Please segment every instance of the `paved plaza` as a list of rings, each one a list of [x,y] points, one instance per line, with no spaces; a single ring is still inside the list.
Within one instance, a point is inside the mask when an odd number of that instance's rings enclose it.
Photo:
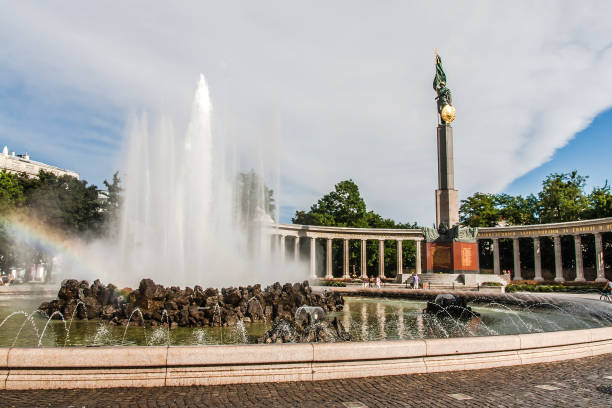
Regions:
[[[606,407],[612,406],[612,354],[597,357],[553,363],[469,371],[295,383],[278,383],[197,387],[137,388],[78,390],[3,391],[1,400],[3,407],[207,407],[332,407],[344,408],[373,407]]]

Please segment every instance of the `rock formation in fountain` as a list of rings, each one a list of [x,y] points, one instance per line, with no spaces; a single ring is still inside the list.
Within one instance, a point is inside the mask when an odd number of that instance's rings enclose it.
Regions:
[[[451,317],[457,319],[461,319],[468,320],[481,315],[473,311],[467,304],[466,299],[460,296],[455,296],[451,294],[441,294],[436,296],[433,302],[428,300],[426,309],[422,312],[429,314],[433,314],[437,317]]]
[[[260,285],[223,288],[220,292],[215,288],[202,289],[199,285],[193,288],[166,287],[156,284],[150,279],[142,279],[137,290],[118,288],[111,284],[105,286],[97,279],[91,286],[88,281],[67,280],[63,281],[56,300],[40,304],[39,308],[50,316],[57,310],[67,317],[74,316],[79,319],[100,319],[116,325],[137,325],[156,326],[169,323],[171,327],[177,326],[190,327],[235,326],[239,321],[246,322],[263,321],[272,322],[279,319],[293,320],[298,308],[303,305],[318,306],[326,312],[342,309],[344,301],[340,295],[332,293],[321,295],[312,293],[308,282],[280,285],[278,282],[262,290]]]
[[[273,326],[263,337],[259,339],[259,343],[301,343],[352,341],[351,336],[338,319],[335,317],[331,322],[324,318],[316,320],[307,319],[303,320],[289,320],[285,318],[278,319]]]

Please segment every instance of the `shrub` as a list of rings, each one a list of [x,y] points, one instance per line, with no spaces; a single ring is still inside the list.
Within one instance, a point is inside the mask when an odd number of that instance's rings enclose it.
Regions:
[[[480,285],[483,287],[501,287],[502,285],[501,283],[497,282],[484,282]]]
[[[346,287],[346,283],[341,281],[331,280],[323,280],[318,282],[318,284],[322,286],[337,287]]]

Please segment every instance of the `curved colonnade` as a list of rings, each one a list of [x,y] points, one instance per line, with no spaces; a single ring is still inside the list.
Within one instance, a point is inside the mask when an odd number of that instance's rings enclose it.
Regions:
[[[416,241],[416,261],[414,267],[416,273],[422,273],[422,243],[425,239],[420,229],[386,229],[364,228],[332,227],[286,224],[279,224],[274,226],[272,234],[277,237],[279,251],[282,257],[286,257],[288,250],[287,240],[291,240],[290,245],[294,247],[290,251],[298,259],[301,240],[308,240],[310,251],[309,263],[310,267],[310,279],[323,275],[327,280],[333,277],[332,262],[332,240],[343,240],[343,253],[342,278],[350,278],[349,257],[349,242],[354,239],[361,242],[361,252],[359,269],[361,277],[367,277],[366,254],[366,244],[368,240],[378,241],[378,253],[384,255],[385,241],[396,241],[397,249],[397,273],[402,273],[405,265],[402,256],[402,241]],[[565,281],[562,267],[561,236],[573,236],[575,247],[575,281],[584,281],[583,248],[582,235],[593,234],[595,245],[595,257],[596,281],[602,282],[606,281],[604,262],[604,247],[601,234],[612,231],[612,217],[582,221],[520,226],[507,226],[479,228],[477,241],[489,240],[491,244],[493,263],[493,273],[499,275],[501,271],[499,247],[500,240],[512,239],[513,257],[513,280],[522,280],[519,239],[531,239],[533,243],[535,280],[543,280],[541,258],[541,237],[552,237],[554,244],[554,281]],[[316,240],[325,240],[325,262],[324,273],[317,273],[317,261]],[[378,276],[385,277],[384,261],[378,263]]]

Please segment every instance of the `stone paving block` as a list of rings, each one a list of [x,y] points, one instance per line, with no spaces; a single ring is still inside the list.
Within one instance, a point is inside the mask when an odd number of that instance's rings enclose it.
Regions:
[[[461,393],[458,393],[454,394],[449,394],[450,397],[457,400],[469,400],[473,399],[472,397]]]
[[[536,385],[535,387],[545,390],[552,391],[561,389],[558,387],[546,384],[541,384],[543,385]]]

